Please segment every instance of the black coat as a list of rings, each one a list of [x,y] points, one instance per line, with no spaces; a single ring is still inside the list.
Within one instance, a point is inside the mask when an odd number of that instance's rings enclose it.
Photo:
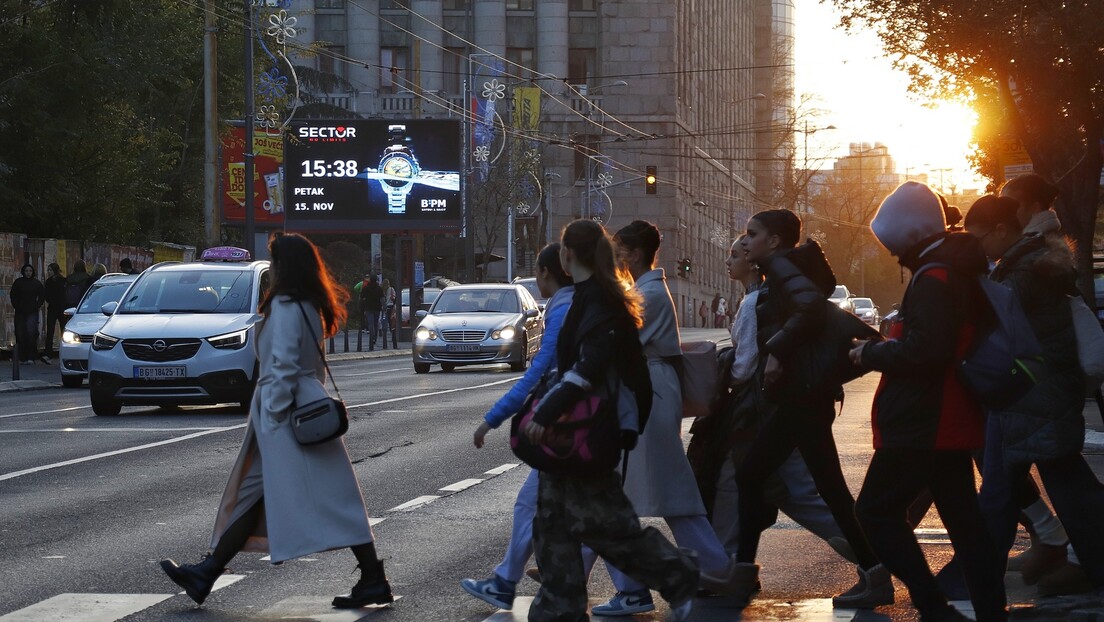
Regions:
[[[1011,462],[1030,462],[1055,458],[1082,451],[1085,424],[1082,412],[1084,404],[1084,377],[1080,367],[1069,297],[1080,295],[1076,287],[1076,264],[1072,253],[1061,237],[1029,235],[1024,237],[1001,258],[989,277],[1011,287],[1017,294],[1044,352],[1044,365],[1041,379],[1026,396],[1014,405],[993,415],[1001,417],[1005,460]]]
[[[13,282],[10,291],[10,301],[16,316],[22,317],[37,312],[43,305],[45,301],[45,289],[43,284],[33,276],[29,277],[21,276]]]
[[[784,366],[796,350],[822,327],[825,314],[825,302],[837,283],[829,265],[814,242],[801,247],[776,253],[759,265],[766,278],[760,287],[756,306],[757,336],[761,356],[774,355]],[[804,260],[801,269],[792,261],[799,252]],[[815,247],[815,252],[807,252]]]
[[[932,262],[950,267],[933,267],[925,270],[911,282],[904,295],[896,324],[887,341],[867,344],[862,354],[862,367],[882,372],[881,382],[875,395],[872,414],[875,448],[899,448],[956,450],[981,448],[984,440],[984,415],[980,405],[958,378],[957,367],[972,343],[977,329],[978,306],[982,295],[976,279],[985,274],[988,264],[977,240],[965,233],[951,233],[929,238],[901,258],[901,264],[915,273]]]
[[[66,278],[58,275],[54,275],[47,278],[44,285],[46,302],[49,306],[51,311],[60,313],[65,308],[66,286]]]

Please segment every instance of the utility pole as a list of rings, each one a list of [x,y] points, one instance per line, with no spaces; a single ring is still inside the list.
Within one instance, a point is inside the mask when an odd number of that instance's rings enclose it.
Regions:
[[[204,206],[205,240],[208,247],[216,246],[221,243],[221,220],[219,206],[219,189],[218,160],[219,148],[217,106],[217,19],[214,0],[205,0],[204,12],[204,106],[205,116],[204,125],[205,147],[204,174]]]
[[[244,49],[245,96],[244,107],[245,132],[244,159],[244,205],[245,213],[244,238],[244,248],[249,251],[250,256],[255,256],[254,209],[254,135],[255,123],[253,49],[254,24],[252,0],[245,0],[244,5],[245,32]]]

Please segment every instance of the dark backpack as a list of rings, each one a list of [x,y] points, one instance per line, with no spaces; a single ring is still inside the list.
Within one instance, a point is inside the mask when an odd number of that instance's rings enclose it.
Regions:
[[[979,305],[979,328],[964,358],[959,363],[959,378],[987,410],[1000,410],[1017,402],[1032,389],[1037,382],[1043,365],[1042,348],[1029,322],[1017,295],[1011,288],[983,276],[978,276],[976,280]],[[928,269],[937,267],[950,268],[945,264],[932,263],[921,267],[912,277],[913,282]]]
[[[85,292],[88,288],[78,284],[70,284],[65,286],[64,295],[64,303],[66,308],[74,307],[78,306]]]

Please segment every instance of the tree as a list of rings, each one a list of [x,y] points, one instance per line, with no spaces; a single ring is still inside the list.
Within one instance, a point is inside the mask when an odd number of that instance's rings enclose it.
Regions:
[[[932,98],[956,98],[972,102],[986,112],[1001,111],[997,119],[988,118],[979,144],[985,153],[977,159],[981,171],[990,175],[994,172],[992,145],[998,135],[1018,137],[1030,155],[1036,172],[1058,185],[1060,194],[1056,207],[1067,234],[1076,242],[1082,289],[1092,297],[1091,247],[1100,198],[1099,181],[1104,157],[1100,146],[1104,124],[1104,4],[1096,0],[992,2],[969,0],[831,0],[843,11],[842,26],[850,28],[866,25],[877,30],[887,54],[911,75],[914,92]]]

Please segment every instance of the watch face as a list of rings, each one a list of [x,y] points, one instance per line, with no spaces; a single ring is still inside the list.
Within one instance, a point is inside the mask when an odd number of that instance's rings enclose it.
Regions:
[[[393,153],[385,156],[380,166],[381,173],[411,179],[416,176],[416,165],[411,157],[404,153]],[[394,180],[383,180],[389,185],[396,187],[401,187],[406,185],[411,182]]]

